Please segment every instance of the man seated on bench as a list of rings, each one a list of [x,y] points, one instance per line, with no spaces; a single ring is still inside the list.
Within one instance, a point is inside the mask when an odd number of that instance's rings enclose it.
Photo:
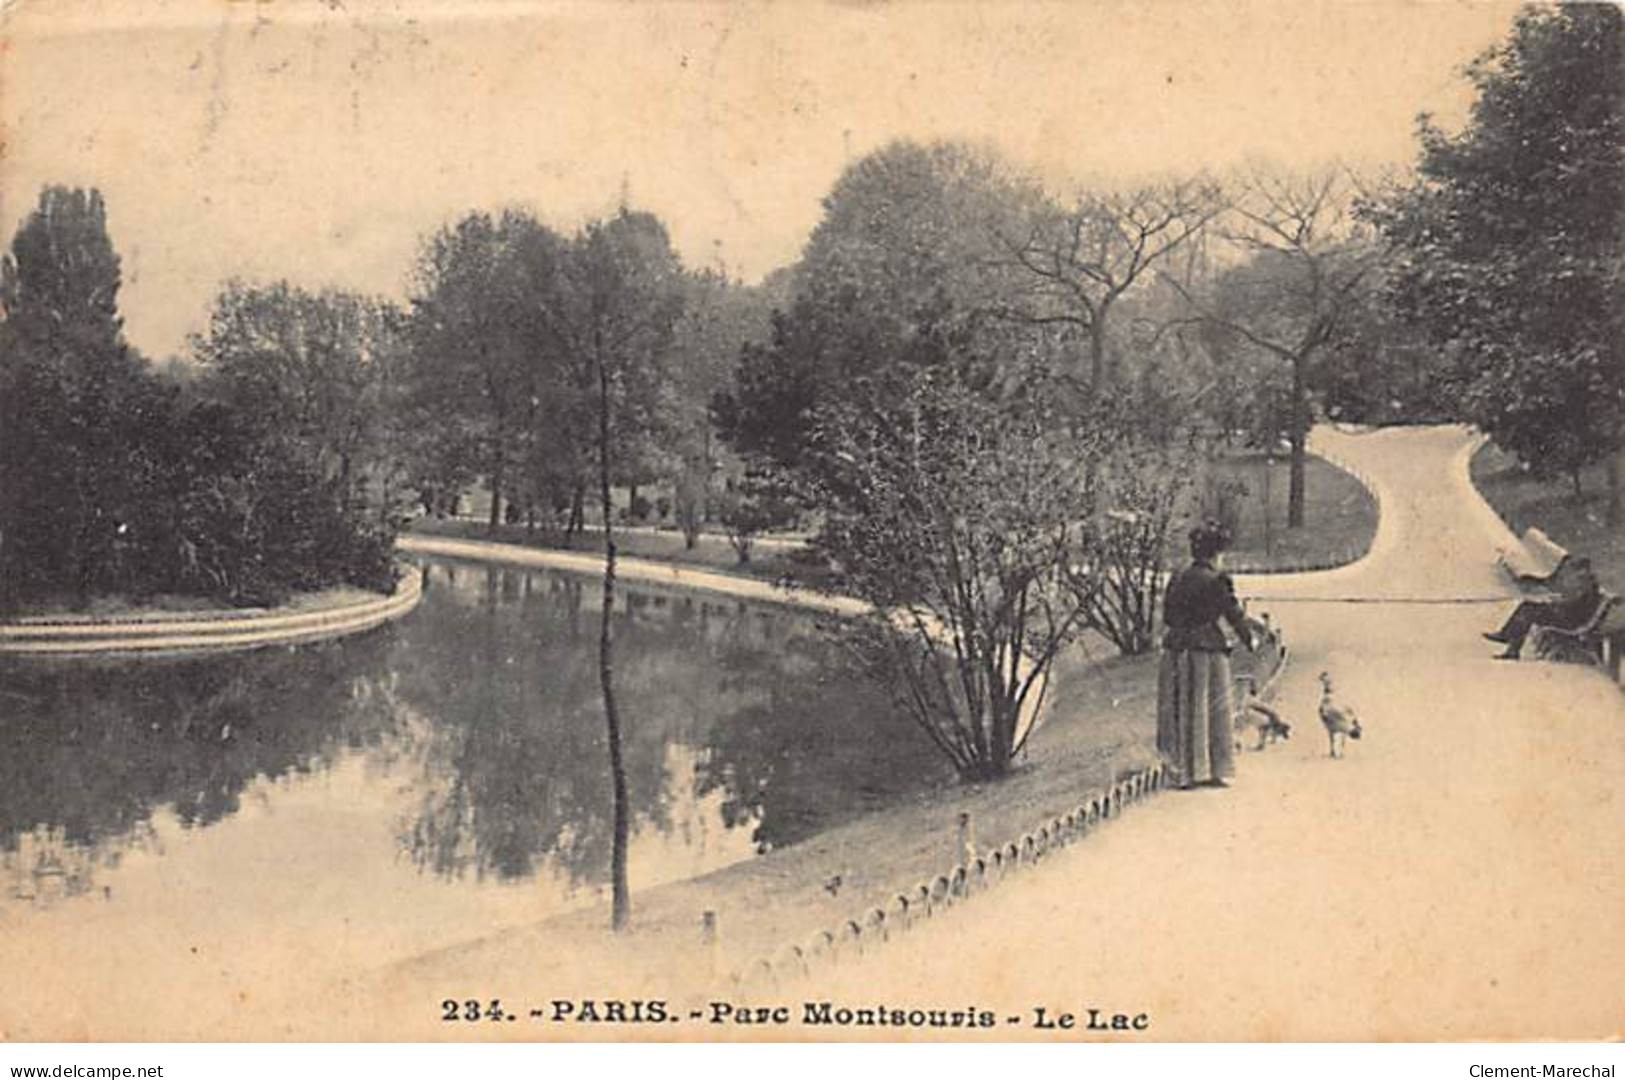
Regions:
[[[1545,601],[1532,600],[1521,602],[1499,629],[1482,635],[1487,639],[1506,646],[1504,651],[1496,655],[1496,659],[1517,660],[1529,632],[1536,626],[1550,626],[1571,630],[1580,628],[1595,614],[1602,599],[1601,590],[1588,558],[1581,556],[1573,556],[1567,559],[1545,584],[1557,591],[1558,598]]]

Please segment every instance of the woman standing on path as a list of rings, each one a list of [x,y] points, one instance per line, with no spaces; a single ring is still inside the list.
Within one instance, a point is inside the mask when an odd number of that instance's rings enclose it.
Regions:
[[[1217,569],[1218,558],[1231,539],[1221,525],[1207,521],[1190,532],[1192,564],[1171,580],[1164,604],[1165,635],[1159,677],[1157,747],[1167,762],[1177,787],[1188,788],[1198,784],[1223,785],[1234,773],[1232,718],[1232,679],[1228,653],[1231,646],[1218,622],[1224,618],[1249,650],[1254,646],[1250,624],[1235,595],[1231,578]]]

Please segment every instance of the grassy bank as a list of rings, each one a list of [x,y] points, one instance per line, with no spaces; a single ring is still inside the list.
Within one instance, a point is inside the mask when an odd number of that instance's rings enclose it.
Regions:
[[[1540,479],[1527,472],[1514,456],[1487,442],[1473,457],[1469,469],[1474,484],[1509,527],[1521,535],[1528,527],[1537,527],[1568,550],[1590,556],[1604,588],[1616,593],[1625,592],[1625,528],[1606,524],[1607,482],[1602,465],[1586,470],[1582,476],[1583,498],[1577,500],[1567,479]]]
[[[1226,567],[1237,573],[1321,569],[1353,562],[1368,551],[1377,527],[1378,509],[1373,498],[1355,477],[1312,454],[1305,464],[1305,525],[1298,529],[1286,529],[1290,466],[1283,454],[1271,462],[1260,452],[1230,453],[1212,466],[1216,479],[1237,483],[1238,525],[1233,547],[1226,557]]]
[[[350,585],[338,585],[319,590],[292,594],[285,602],[274,607],[236,607],[206,596],[170,594],[129,595],[117,593],[95,595],[82,605],[70,596],[48,597],[28,605],[5,617],[19,620],[39,619],[89,623],[164,620],[185,616],[205,618],[241,618],[267,614],[295,614],[341,607],[376,600],[385,595]]]

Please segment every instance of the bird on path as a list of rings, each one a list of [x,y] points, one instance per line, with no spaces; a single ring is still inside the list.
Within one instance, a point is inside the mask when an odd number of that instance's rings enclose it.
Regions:
[[[1329,672],[1322,671],[1318,677],[1323,687],[1319,707],[1319,715],[1328,732],[1330,756],[1336,758],[1340,756],[1340,745],[1346,745],[1347,738],[1360,739],[1362,732],[1360,722],[1353,709],[1335,700],[1333,693],[1332,679]],[[1339,743],[1339,736],[1343,737],[1343,744]]]

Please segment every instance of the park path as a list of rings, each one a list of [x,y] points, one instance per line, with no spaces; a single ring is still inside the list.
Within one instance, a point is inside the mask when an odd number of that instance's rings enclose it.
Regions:
[[[1283,626],[1294,653],[1276,702],[1294,727],[1291,741],[1242,758],[1234,787],[1161,795],[1012,881],[945,913],[865,958],[823,972],[798,993],[856,1004],[886,1000],[957,1007],[973,1003],[1013,1015],[1034,1007],[1150,1014],[1145,1038],[1161,1040],[1353,1040],[1619,1036],[1625,1029],[1625,869],[1619,840],[1625,833],[1625,696],[1601,674],[1568,664],[1495,662],[1478,633],[1506,614],[1512,595],[1493,566],[1494,547],[1513,540],[1465,479],[1471,434],[1455,427],[1354,433],[1317,431],[1316,450],[1362,474],[1377,492],[1384,513],[1370,556],[1325,574],[1238,578],[1238,589]],[[1334,673],[1339,697],[1360,711],[1366,731],[1341,760],[1330,760],[1315,709],[1321,670]]]

